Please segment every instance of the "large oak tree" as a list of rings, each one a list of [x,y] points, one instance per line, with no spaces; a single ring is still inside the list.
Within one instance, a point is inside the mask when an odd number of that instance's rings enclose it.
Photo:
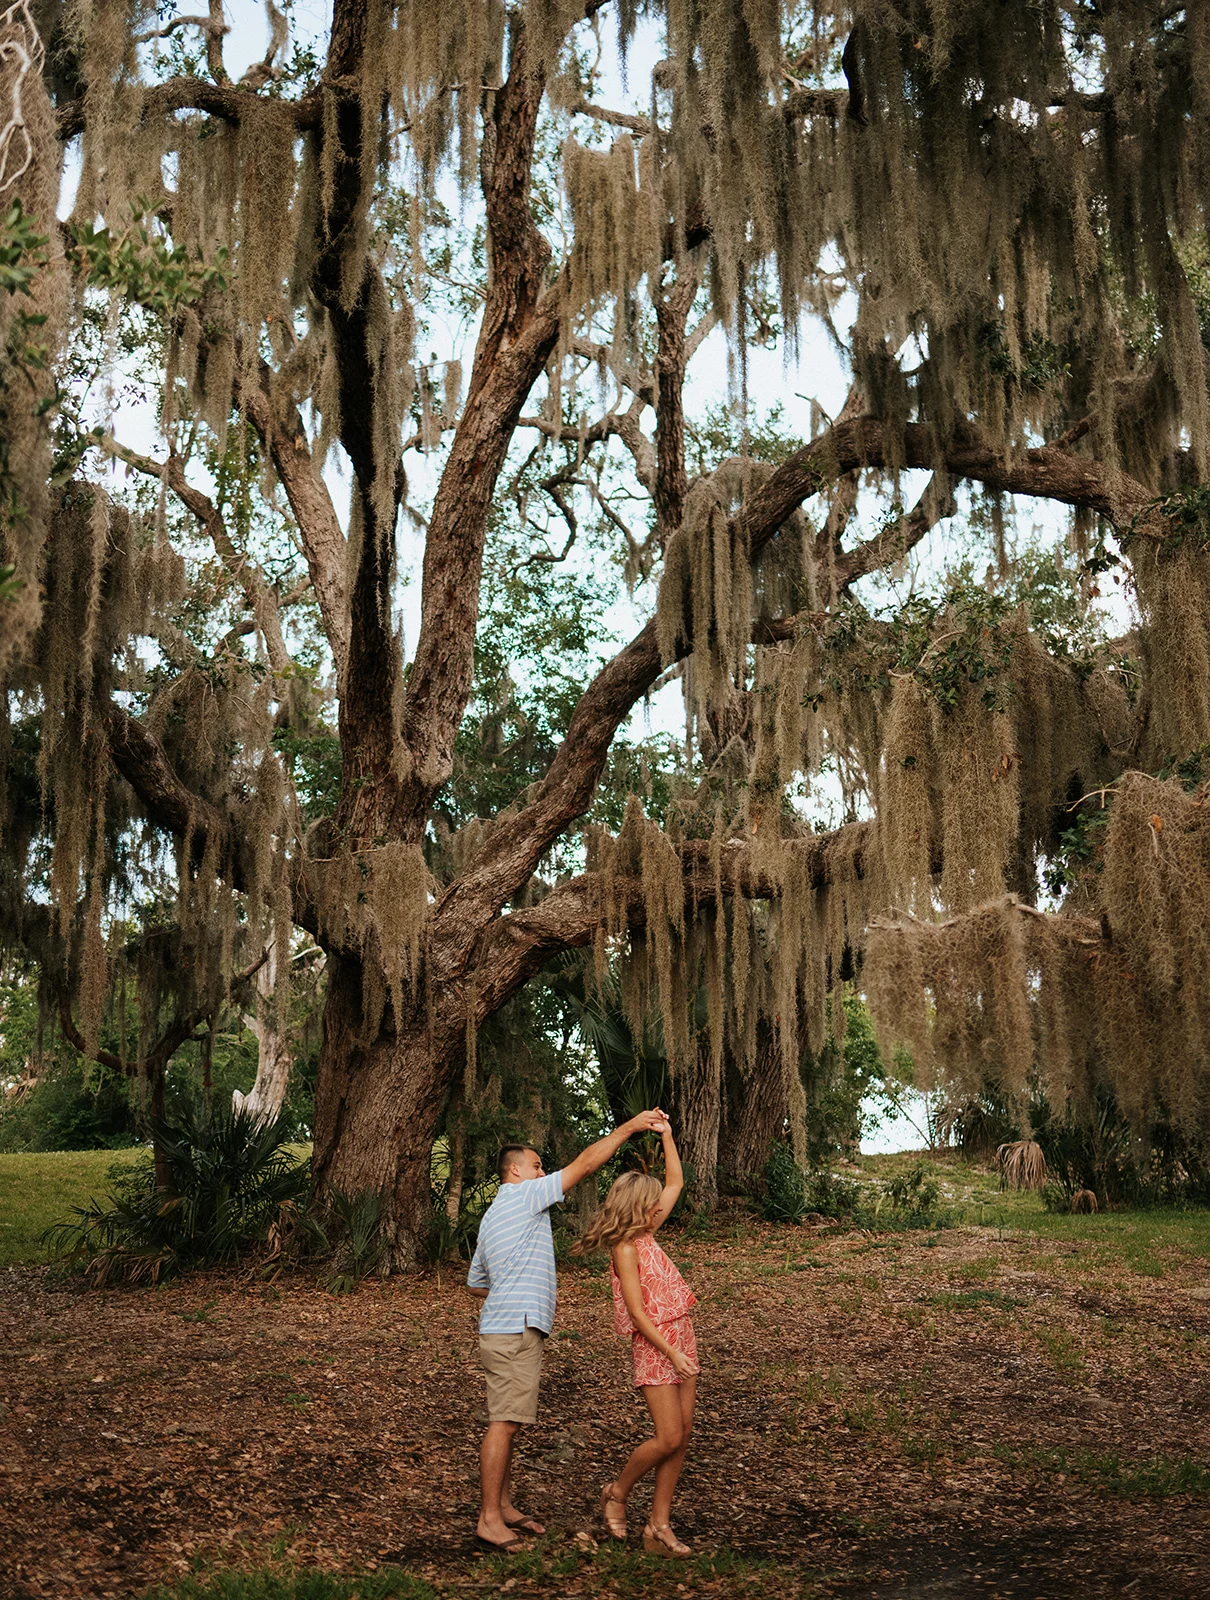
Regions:
[[[270,51],[237,82],[226,71],[222,11],[165,21],[126,0],[92,0],[62,13],[49,1],[4,16],[22,51],[5,56],[10,261],[36,269],[4,295],[5,556],[21,586],[3,612],[7,933],[37,953],[85,1050],[121,959],[112,930],[138,876],[173,886],[154,934],[133,941],[149,1016],[139,1061],[153,1065],[300,928],[328,958],[313,1162],[320,1185],[382,1189],[397,1259],[408,1260],[427,1226],[431,1135],[481,1026],[558,953],[591,945],[636,1025],[658,1003],[694,1158],[708,1170],[727,1103],[762,1105],[762,1135],[798,1106],[800,1052],[823,1044],[829,992],[862,964],[884,1019],[946,1068],[1079,1097],[1106,1076],[1131,1112],[1204,1115],[1207,846],[1197,759],[1210,737],[1205,281],[1210,19],[1206,6],[981,0],[968,5],[471,0],[467,5],[336,0],[321,47],[294,49],[272,4]],[[508,516],[615,528],[646,624],[586,682],[541,771],[497,813],[450,828],[447,798],[472,689],[486,548]],[[163,380],[158,449],[124,436],[121,409],[101,446],[158,488],[149,514],[98,487],[67,416],[82,339],[113,343],[132,305]],[[583,828],[619,731],[669,672],[682,679],[693,757],[665,816],[633,800],[617,835]],[[762,340],[809,352],[832,338],[852,379],[845,406],[803,443],[757,448],[747,432],[746,351]],[[734,451],[691,472],[686,374],[717,326],[729,349],[739,413]],[[932,600],[894,587],[894,573],[975,509],[978,490],[1000,561],[986,581],[943,584]],[[440,471],[424,520],[418,634],[405,661],[396,575],[414,451]],[[416,362],[416,326],[440,283],[465,289],[476,329],[468,373]],[[291,752],[321,723],[325,665],[335,694],[340,783],[333,811],[310,821]],[[1030,577],[1002,539],[1017,501],[1050,503],[1072,520],[1067,558]],[[1093,790],[1105,869],[1068,873],[1065,904],[1039,911],[1038,864],[1058,860]],[[1137,587],[1139,627],[1116,642],[1093,637],[1090,588],[1115,564]],[[839,772],[854,821],[817,833],[790,794],[825,768]],[[296,585],[256,558],[257,519],[282,519],[306,569]],[[625,49],[644,111],[595,100],[615,79],[597,63]],[[296,658],[296,607],[310,607],[324,645],[314,673]],[[203,539],[213,560],[208,590],[183,594],[180,559]],[[67,149],[81,164],[71,223],[52,221]],[[350,477],[349,513],[332,503],[329,451]],[[1143,1027],[1161,1061],[1148,1069],[1131,1043]]]

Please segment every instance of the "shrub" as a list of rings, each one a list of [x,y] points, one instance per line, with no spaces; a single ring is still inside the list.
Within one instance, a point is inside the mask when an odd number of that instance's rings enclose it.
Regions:
[[[365,1279],[386,1266],[389,1245],[383,1231],[383,1198],[380,1191],[368,1190],[354,1195],[333,1187],[325,1195],[326,1209],[322,1220],[314,1215],[309,1219],[312,1235],[322,1250],[332,1250],[333,1269],[325,1281],[325,1287],[336,1294],[352,1292]],[[330,1234],[335,1234],[335,1244],[331,1243]]]
[[[811,1214],[838,1219],[854,1216],[862,1210],[866,1192],[859,1183],[839,1176],[823,1167],[806,1173],[797,1165],[789,1145],[779,1141],[773,1145],[763,1173],[765,1189],[760,1198],[761,1213],[766,1220],[776,1222],[799,1222]]]
[[[996,1164],[999,1170],[1001,1188],[1026,1189],[1041,1189],[1046,1183],[1049,1176],[1044,1152],[1038,1143],[1029,1139],[1019,1139],[1001,1144],[996,1151]]]
[[[766,1220],[776,1222],[799,1222],[811,1208],[807,1199],[807,1187],[805,1175],[795,1161],[792,1150],[785,1142],[774,1142],[764,1169],[765,1191],[761,1198],[761,1212]]]
[[[73,1211],[73,1219],[54,1226],[44,1237],[52,1257],[80,1267],[93,1284],[156,1282],[189,1268],[229,1264],[266,1243],[285,1210],[295,1210],[310,1184],[307,1165],[284,1148],[292,1130],[284,1119],[260,1126],[245,1112],[221,1107],[209,1116],[189,1111],[153,1124],[152,1131],[169,1169],[169,1186],[159,1189],[151,1155],[122,1172],[109,1194]]]
[[[1067,1189],[1058,1181],[1050,1180],[1041,1188],[1040,1195],[1044,1209],[1048,1212],[1062,1214],[1069,1213],[1071,1208],[1071,1197]]]
[[[923,1163],[919,1162],[907,1172],[897,1175],[887,1181],[875,1209],[876,1216],[888,1201],[893,1215],[900,1220],[931,1225],[935,1222],[940,1194],[939,1186],[936,1180],[926,1177]]]
[[[861,1184],[836,1174],[827,1169],[820,1169],[808,1174],[806,1184],[807,1213],[835,1219],[857,1216],[863,1208],[866,1198],[866,1191]]]

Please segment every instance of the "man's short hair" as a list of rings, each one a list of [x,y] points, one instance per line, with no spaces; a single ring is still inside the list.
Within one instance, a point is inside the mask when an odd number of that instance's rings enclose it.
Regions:
[[[497,1176],[503,1183],[508,1167],[512,1165],[515,1157],[522,1155],[534,1148],[523,1144],[509,1144],[500,1148],[497,1160]]]

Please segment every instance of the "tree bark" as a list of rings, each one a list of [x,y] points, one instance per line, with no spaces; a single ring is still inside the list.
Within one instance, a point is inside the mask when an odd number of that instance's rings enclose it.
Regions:
[[[278,1030],[275,997],[277,970],[276,949],[271,947],[268,958],[256,975],[256,993],[255,1016],[245,1015],[244,1022],[258,1039],[258,1064],[254,1084],[246,1095],[237,1089],[233,1091],[233,1108],[238,1113],[242,1108],[259,1124],[272,1122],[280,1115],[293,1062],[293,1052],[289,1039]]]
[[[432,1140],[440,1110],[464,1061],[464,1036],[445,1025],[430,1026],[423,1008],[397,1032],[389,1012],[372,1038],[365,1038],[361,964],[347,957],[330,956],[316,1096],[313,1172],[319,1190],[338,1188],[351,1196],[371,1191],[382,1195],[384,1232],[396,1267],[413,1263],[421,1256],[432,1227],[430,1168]]]
[[[687,1209],[698,1212],[712,1212],[718,1200],[717,1170],[721,1113],[722,1062],[716,1063],[709,1035],[704,1033],[699,1037],[697,1062],[692,1069],[683,1069],[674,1076],[669,1095],[669,1109],[684,1165],[692,1168],[692,1177],[684,1192]]]
[[[465,1154],[465,1135],[462,1128],[458,1127],[449,1134],[450,1169],[445,1206],[447,1220],[453,1227],[457,1224],[460,1213],[461,1200],[464,1184]]]
[[[750,1063],[729,1054],[724,1064],[717,1170],[719,1193],[734,1196],[759,1191],[763,1184],[763,1172],[774,1139],[784,1126],[789,1111],[780,1052],[770,1025],[762,1024],[758,1031],[756,1052]]]

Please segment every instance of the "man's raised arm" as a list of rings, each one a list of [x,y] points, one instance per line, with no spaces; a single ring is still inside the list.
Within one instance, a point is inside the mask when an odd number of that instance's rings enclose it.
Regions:
[[[582,1151],[562,1172],[562,1185],[564,1194],[585,1178],[600,1169],[630,1137],[637,1133],[660,1130],[666,1123],[665,1114],[657,1108],[641,1113]]]

